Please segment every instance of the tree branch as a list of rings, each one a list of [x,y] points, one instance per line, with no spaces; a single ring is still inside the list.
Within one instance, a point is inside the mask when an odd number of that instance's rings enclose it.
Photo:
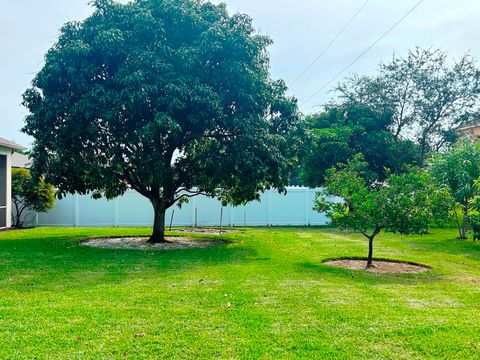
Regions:
[[[203,195],[208,196],[208,194],[203,192],[193,192],[189,191],[191,193],[187,194],[183,194],[175,198],[174,197],[174,202],[176,202],[183,198],[191,198],[199,195]],[[185,190],[187,191],[189,190]]]

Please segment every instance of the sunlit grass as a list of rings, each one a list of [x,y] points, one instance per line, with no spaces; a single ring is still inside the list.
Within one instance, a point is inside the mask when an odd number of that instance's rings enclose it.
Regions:
[[[344,235],[333,230],[316,228],[243,229],[238,232],[221,235],[231,243],[210,248],[161,251],[114,250],[79,247],[78,242],[85,237],[124,235],[148,235],[148,228],[89,229],[41,228],[0,233],[0,359],[61,358],[67,359],[80,358],[268,358],[476,358],[480,352],[480,244],[458,240],[454,230],[437,230],[423,237],[379,236],[375,246],[375,256],[418,262],[431,266],[433,270],[420,274],[376,274],[332,268],[322,264],[322,260],[333,257],[366,255],[366,242],[358,235]],[[194,234],[201,238],[219,236]]]

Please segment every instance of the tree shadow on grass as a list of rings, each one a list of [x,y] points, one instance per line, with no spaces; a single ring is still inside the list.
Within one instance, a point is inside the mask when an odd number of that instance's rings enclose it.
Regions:
[[[465,257],[474,260],[480,260],[480,242],[474,242],[470,239],[466,240],[452,237],[453,238],[431,239],[406,239],[405,244],[409,247],[419,251],[442,253],[450,255],[455,255]]]
[[[70,273],[86,271],[91,271],[109,273],[129,273],[133,270],[140,268],[144,271],[169,272],[180,272],[204,265],[218,265],[228,263],[247,263],[258,254],[254,249],[237,244],[234,240],[218,237],[213,238],[202,236],[201,239],[208,240],[224,240],[229,243],[217,244],[202,248],[193,248],[161,250],[108,249],[85,247],[79,245],[80,241],[89,237],[87,236],[57,236],[40,239],[8,239],[0,241],[0,257],[4,265],[3,270],[10,272],[25,272]],[[0,276],[2,276],[2,268],[0,269]]]

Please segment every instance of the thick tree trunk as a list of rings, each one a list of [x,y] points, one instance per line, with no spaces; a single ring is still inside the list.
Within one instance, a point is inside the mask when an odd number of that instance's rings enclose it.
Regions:
[[[152,201],[154,212],[153,231],[151,236],[148,241],[150,243],[161,243],[166,242],[165,235],[165,218],[166,208],[161,201]]]
[[[371,268],[373,265],[373,244],[374,236],[371,236],[368,238],[369,242],[369,249],[367,263],[367,268]]]

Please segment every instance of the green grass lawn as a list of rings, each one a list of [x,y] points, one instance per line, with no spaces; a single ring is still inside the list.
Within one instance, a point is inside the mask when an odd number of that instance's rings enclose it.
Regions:
[[[437,230],[424,237],[405,237],[381,234],[376,241],[375,256],[429,264],[433,270],[420,274],[392,274],[384,275],[332,268],[322,264],[322,259],[341,256],[366,256],[366,240],[356,235],[346,236],[333,230],[309,228],[248,229],[222,236],[232,243],[209,248],[160,251],[117,250],[85,248],[78,245],[80,239],[93,236],[144,235],[151,231],[146,228],[104,229],[40,228],[40,229],[0,232],[0,359],[149,358],[252,358],[275,359],[304,358],[478,358],[480,351],[480,244],[458,240],[454,230]]]

